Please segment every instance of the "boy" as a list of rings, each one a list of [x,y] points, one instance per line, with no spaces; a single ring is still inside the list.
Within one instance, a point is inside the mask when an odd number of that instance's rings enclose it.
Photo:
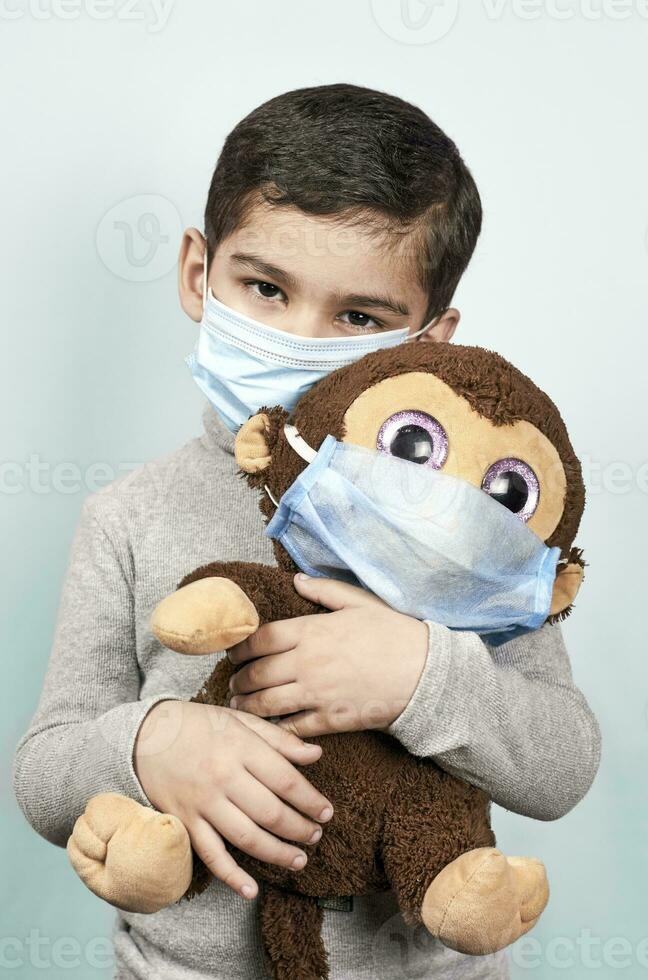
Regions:
[[[230,654],[238,662],[255,660],[257,669],[242,668],[231,710],[188,702],[221,655],[183,659],[156,644],[147,625],[151,611],[188,570],[214,559],[274,562],[254,494],[243,490],[232,452],[237,423],[264,402],[278,375],[262,367],[269,331],[260,328],[259,373],[243,376],[255,351],[224,347],[221,361],[204,359],[192,370],[210,400],[204,411],[205,433],[175,453],[136,471],[86,500],[74,541],[47,678],[36,715],[16,751],[14,782],[17,798],[31,825],[47,839],[63,847],[87,801],[101,791],[114,791],[179,817],[216,879],[201,897],[148,916],[120,911],[114,927],[119,978],[262,978],[265,974],[256,921],[256,884],[229,856],[227,841],[266,861],[299,867],[306,862],[298,843],[317,840],[331,815],[331,805],[307,780],[307,767],[322,751],[299,737],[370,726],[386,729],[416,755],[431,756],[445,769],[483,788],[502,806],[539,819],[555,819],[570,810],[586,793],[599,765],[599,728],[581,692],[574,685],[559,626],[549,626],[491,649],[476,635],[425,624],[376,605],[359,590],[332,581],[295,578],[295,587],[333,612],[263,627]],[[186,231],[180,252],[179,282],[182,307],[194,321],[202,320],[206,285],[231,322],[245,316],[292,337],[296,348],[322,349],[318,338],[338,338],[344,351],[360,348],[346,339],[362,335],[369,345],[389,342],[388,332],[408,328],[416,343],[451,339],[460,317],[450,301],[477,241],[482,210],[476,187],[454,144],[417,108],[383,93],[343,84],[289,92],[259,107],[236,127],[226,141],[212,180],[205,215],[206,242],[196,229]],[[392,894],[355,898],[351,912],[325,909],[323,932],[333,980],[387,975],[382,926],[398,911]],[[506,977],[506,957],[464,958],[430,942],[416,976]],[[273,693],[290,684],[295,714],[273,725]],[[279,400],[294,400],[301,373],[282,370]],[[330,706],[346,704],[343,723]]]

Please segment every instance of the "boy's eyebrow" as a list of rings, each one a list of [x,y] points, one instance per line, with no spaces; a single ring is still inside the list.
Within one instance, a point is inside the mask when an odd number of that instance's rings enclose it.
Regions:
[[[337,299],[340,305],[358,306],[386,310],[402,316],[408,316],[410,311],[405,304],[391,297],[366,294],[353,293],[344,295],[338,294]],[[258,273],[283,282],[294,288],[297,284],[295,277],[285,270],[266,261],[256,254],[239,252],[230,255],[230,261],[239,265],[244,265],[253,269]]]
[[[240,265],[245,265],[253,269],[259,274],[266,275],[274,279],[283,280],[288,286],[296,287],[296,280],[290,273],[264,260],[259,256],[252,253],[233,253],[230,257],[230,261]]]
[[[393,298],[374,295],[356,294],[339,295],[340,305],[367,307],[375,309],[383,309],[404,316],[409,316],[409,308],[403,303]]]

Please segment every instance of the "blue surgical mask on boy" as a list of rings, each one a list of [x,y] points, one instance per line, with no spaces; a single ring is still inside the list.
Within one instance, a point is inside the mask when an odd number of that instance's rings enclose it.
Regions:
[[[185,359],[196,382],[230,431],[235,433],[245,421],[262,407],[279,405],[291,412],[301,396],[322,378],[334,370],[354,362],[369,353],[399,344],[408,338],[408,327],[352,336],[317,338],[296,335],[261,323],[227,306],[215,298],[210,288],[206,290],[207,274],[206,264],[203,279],[203,312],[198,340],[194,351]],[[429,328],[429,324],[410,337],[418,336]]]
[[[524,632],[542,625],[549,613],[560,548],[548,548],[528,526],[480,488],[440,470],[339,441],[328,435],[317,452],[307,445],[292,426],[283,429],[292,446],[309,464],[276,503],[277,509],[264,533],[280,542],[301,570],[313,576],[337,578],[366,588],[396,610],[421,620],[428,619],[451,628],[496,635]]]

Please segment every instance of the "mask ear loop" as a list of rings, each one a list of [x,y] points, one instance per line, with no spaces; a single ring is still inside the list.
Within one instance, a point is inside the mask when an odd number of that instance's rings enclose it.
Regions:
[[[279,504],[272,493],[267,485],[268,484],[264,484],[264,488],[269,498],[275,507],[278,508]]]
[[[312,462],[317,457],[317,451],[306,443],[296,427],[290,423],[285,423],[283,428],[285,437],[290,446],[302,459],[308,463]]]
[[[208,248],[206,240],[203,255],[203,268],[202,291],[202,311],[205,311],[207,299],[207,288],[208,266]]]
[[[436,319],[432,320],[422,328],[405,338],[405,343],[413,340],[424,334],[434,323]]]
[[[285,437],[291,447],[305,462],[309,463],[313,461],[317,455],[317,451],[307,444],[295,426],[285,422],[283,429]],[[279,505],[266,483],[264,488],[274,506],[278,507]]]
[[[411,341],[417,338],[425,333],[437,323],[439,319],[446,311],[444,310],[417,331],[405,338],[405,342]]]

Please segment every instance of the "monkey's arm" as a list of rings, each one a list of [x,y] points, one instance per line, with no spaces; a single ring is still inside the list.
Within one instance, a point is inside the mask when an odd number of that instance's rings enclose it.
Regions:
[[[300,596],[293,586],[293,574],[281,569],[257,563],[231,562],[214,562],[201,566],[183,578],[176,590],[164,598],[155,608],[150,620],[151,630],[162,645],[181,653],[200,655],[227,649],[246,639],[262,625],[272,621],[326,611],[321,607]]]
[[[538,630],[512,639],[498,647],[489,647],[476,633],[452,631],[430,622],[430,642],[425,668],[409,704],[388,729],[414,755],[431,757],[447,771],[487,791],[495,802],[510,810],[542,820],[556,819],[567,813],[584,797],[596,774],[600,758],[600,733],[598,724],[582,692],[574,684],[569,660],[559,625],[546,624]]]
[[[302,597],[295,589],[293,583],[293,574],[276,567],[253,562],[228,561],[230,562],[213,562],[198,568],[185,576],[178,585],[178,589],[207,578],[226,578],[240,587],[253,604],[257,613],[260,625],[283,618],[301,616],[328,611],[325,608]]]

